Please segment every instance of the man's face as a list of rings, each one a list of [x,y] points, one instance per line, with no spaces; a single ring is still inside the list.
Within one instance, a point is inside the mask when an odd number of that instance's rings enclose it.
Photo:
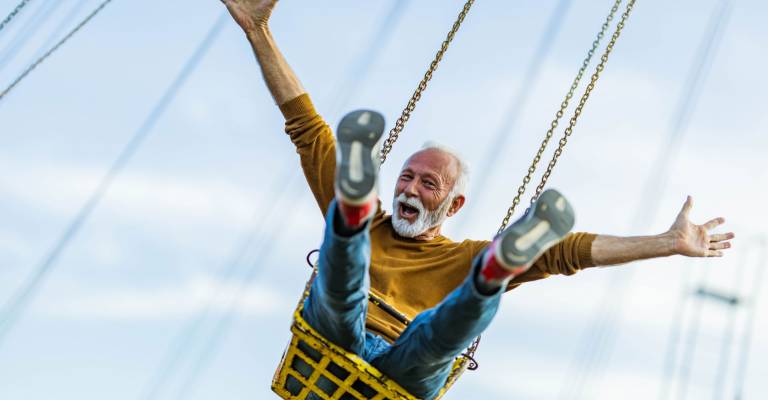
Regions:
[[[398,178],[395,190],[395,198],[393,204],[393,225],[400,236],[414,237],[433,227],[441,224],[447,216],[451,215],[457,210],[452,210],[453,200],[449,197],[459,174],[459,166],[457,160],[450,155],[436,149],[427,149],[416,153],[407,161]]]

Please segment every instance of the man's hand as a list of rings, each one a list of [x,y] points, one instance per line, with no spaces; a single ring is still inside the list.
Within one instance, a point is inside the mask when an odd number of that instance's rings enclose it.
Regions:
[[[296,98],[305,92],[301,83],[279,50],[268,26],[268,20],[278,0],[221,0],[233,18],[245,32],[260,66],[265,82],[277,104],[282,105],[288,101]]]
[[[731,244],[728,240],[732,239],[736,236],[732,232],[721,234],[708,234],[711,230],[725,222],[724,218],[721,217],[715,218],[701,225],[697,225],[691,222],[688,217],[690,211],[692,207],[692,199],[689,195],[675,221],[666,234],[673,239],[673,250],[677,254],[693,257],[721,257],[723,254],[722,250],[730,248]]]
[[[272,12],[278,0],[221,0],[225,5],[234,19],[246,33],[250,33],[259,28],[266,26]]]

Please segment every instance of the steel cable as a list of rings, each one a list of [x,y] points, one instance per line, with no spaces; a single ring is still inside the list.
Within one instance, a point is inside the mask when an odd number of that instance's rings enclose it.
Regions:
[[[17,16],[32,0],[22,0],[6,17],[0,24],[0,32],[13,20],[14,20]]]
[[[84,19],[74,28],[49,50],[29,66],[0,93],[0,101],[1,101],[34,70],[74,36],[78,32],[103,10],[107,6],[114,0],[105,0],[98,6]]]
[[[760,258],[756,267],[756,275],[752,283],[749,302],[750,310],[746,318],[744,329],[741,340],[741,348],[738,363],[736,367],[733,399],[738,400],[744,399],[744,392],[746,384],[747,373],[751,352],[752,341],[755,329],[755,322],[758,314],[759,304],[759,296],[762,290],[762,286],[765,282],[765,270],[768,269],[768,241],[765,236],[760,239]]]
[[[222,12],[204,39],[167,89],[139,128],[134,134],[85,202],[74,216],[60,236],[18,291],[9,299],[0,312],[0,348],[8,333],[15,325],[30,302],[39,291],[40,287],[56,265],[60,257],[102,200],[115,180],[145,141],[159,120],[167,110],[212,45],[227,20],[227,14]]]
[[[0,71],[4,70],[15,58],[19,52],[23,50],[25,45],[30,41],[45,24],[47,21],[64,2],[53,0],[47,0],[42,3],[29,17],[25,22],[15,33],[14,37],[8,42],[0,52]]]

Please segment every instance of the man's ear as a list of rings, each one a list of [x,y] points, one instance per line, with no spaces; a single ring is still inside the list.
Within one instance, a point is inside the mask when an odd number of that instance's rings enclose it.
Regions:
[[[464,205],[466,200],[464,195],[460,195],[456,197],[452,200],[451,206],[447,214],[448,217],[455,215],[463,206]]]

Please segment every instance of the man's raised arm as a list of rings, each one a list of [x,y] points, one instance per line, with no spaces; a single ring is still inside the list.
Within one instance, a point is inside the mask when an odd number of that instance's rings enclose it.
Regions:
[[[327,212],[328,206],[334,196],[334,178],[336,163],[335,141],[332,132],[323,119],[319,116],[299,80],[280,52],[269,30],[268,21],[278,0],[222,0],[229,12],[245,33],[252,47],[262,72],[266,84],[286,120],[286,132],[295,146],[308,184],[323,215]]]
[[[305,93],[303,86],[279,50],[269,30],[268,20],[278,0],[222,0],[233,18],[243,30],[249,40],[261,69],[265,82],[277,105],[281,105]]]

